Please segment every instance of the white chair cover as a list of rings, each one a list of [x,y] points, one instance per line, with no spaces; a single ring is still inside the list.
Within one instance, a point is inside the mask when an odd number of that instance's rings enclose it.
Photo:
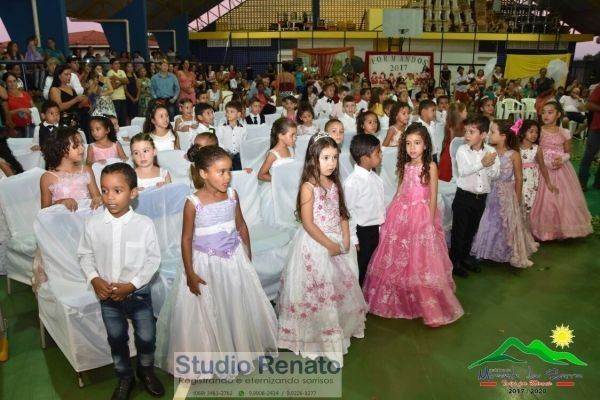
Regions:
[[[252,251],[252,261],[267,297],[272,300],[276,298],[278,292],[281,272],[285,265],[289,244],[294,233],[293,229],[280,228],[264,224],[260,212],[260,203],[257,176],[255,172],[248,174],[243,171],[233,171],[232,176],[231,187],[235,189],[240,200],[240,206],[249,231]],[[277,165],[274,170],[281,167]]]
[[[122,162],[122,160],[117,158],[109,158],[111,159],[107,159],[105,164],[102,164],[98,162],[93,163],[91,167],[94,174],[94,175],[98,189],[100,190],[101,186],[100,182],[101,180],[101,173],[105,166],[115,163]]]
[[[8,146],[13,153],[18,152],[22,152],[30,150],[30,149],[32,145],[32,138],[8,138],[7,141]]]
[[[195,131],[182,132],[178,131],[176,132],[177,134],[179,139],[180,149],[187,152],[187,151],[191,146],[192,145],[196,135]]]
[[[191,184],[190,167],[191,163],[187,160],[185,158],[186,151],[182,150],[166,150],[157,152],[158,162],[160,166],[168,170],[173,183],[184,183],[190,188]]]
[[[350,146],[352,139],[356,134],[356,132],[344,132],[344,138],[341,147],[341,151],[344,152],[349,152]]]
[[[298,160],[304,161],[305,160],[308,143],[311,137],[310,135],[308,135],[298,136],[295,145],[295,158]]]
[[[349,151],[343,151],[340,155],[338,160],[340,168],[340,177],[343,182],[353,170],[355,163],[350,154]]]
[[[242,141],[240,149],[240,155],[241,163],[243,168],[251,168],[255,171],[258,172],[266,157],[270,142],[269,136],[264,136],[262,137],[257,137],[253,139],[249,139]]]
[[[270,127],[265,124],[260,125],[252,124],[247,124],[249,125],[244,125],[246,126],[247,134],[247,140],[260,137],[270,137]]]
[[[507,98],[502,101],[501,104],[502,115],[501,119],[508,119],[510,115],[514,115],[516,120],[517,116],[523,118],[523,111],[524,107],[523,104],[512,98]]]
[[[22,150],[24,151],[14,151],[13,154],[24,170],[29,170],[35,168],[45,168],[45,161],[41,152],[41,151]]]
[[[456,163],[456,154],[460,146],[466,143],[464,138],[462,137],[456,137],[451,141],[450,146],[450,153],[452,168],[452,182],[455,182],[458,176],[458,171]]]
[[[57,205],[41,210],[37,215],[34,227],[48,280],[41,285],[38,291],[38,302],[39,316],[44,326],[74,369],[78,372],[100,367],[112,363],[106,330],[101,315],[100,304],[91,286],[86,283],[85,277],[80,267],[77,255],[77,249],[83,229],[85,218],[93,213],[89,207],[89,200],[79,202],[77,212],[70,212],[62,205]],[[135,349],[131,327],[129,331],[131,355],[135,355]]]
[[[37,108],[38,107],[32,107],[31,109],[30,107],[31,114],[31,118],[32,122],[34,125],[38,125],[42,122],[39,111]]]
[[[329,118],[320,118],[315,121],[315,122],[319,128],[319,130],[323,131],[326,123],[329,121]]]
[[[153,220],[161,253],[161,265],[151,284],[153,309],[155,316],[158,316],[165,299],[171,288],[176,276],[177,272],[183,269],[181,253],[181,239],[183,215],[183,210],[186,198],[190,193],[189,187],[182,183],[170,183],[159,188],[155,187],[146,189],[139,193],[137,200],[134,204],[134,208],[137,213],[147,216]]]
[[[435,125],[433,137],[432,137],[434,152],[436,152],[438,156],[438,162],[441,155],[441,153],[444,137],[444,133],[445,123],[436,123]]]
[[[283,109],[280,110],[273,114],[269,114],[265,115],[265,123],[270,127],[273,123],[276,120],[280,118],[281,118],[282,110]]]
[[[40,189],[40,178],[45,171],[39,168],[34,168],[20,174],[0,180],[0,206],[3,210],[10,234],[10,238],[6,244],[6,270],[8,279],[16,280],[30,286],[33,272],[33,261],[36,245],[33,229],[33,221],[41,206]]]
[[[382,150],[383,159],[382,160],[382,165],[380,171],[380,177],[382,178],[384,185],[384,196],[386,205],[390,203],[397,190],[397,182],[396,167],[398,150],[397,147],[384,147]]]
[[[272,187],[275,218],[275,222],[280,226],[293,228],[297,226],[295,211],[296,211],[296,201],[299,188],[300,179],[304,162],[303,158],[290,162],[281,164],[272,169],[272,179],[271,183]]]
[[[131,120],[131,126],[139,127],[139,131],[141,132],[143,128],[143,126],[145,122],[145,117],[136,117]]]

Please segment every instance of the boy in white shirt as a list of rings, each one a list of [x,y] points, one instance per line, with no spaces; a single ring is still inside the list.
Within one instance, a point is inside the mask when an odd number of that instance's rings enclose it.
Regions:
[[[341,102],[343,105],[343,113],[338,118],[342,123],[344,127],[344,132],[356,132],[357,130],[355,114],[356,114],[356,104],[353,96],[347,95]]]
[[[116,163],[104,167],[101,176],[101,190],[106,211],[89,216],[86,220],[78,249],[79,261],[87,281],[91,284],[100,302],[103,321],[106,329],[114,365],[119,383],[113,394],[113,399],[127,399],[135,385],[135,378],[131,367],[128,340],[128,319],[132,319],[133,323],[137,353],[137,375],[149,393],[156,398],[164,395],[164,387],[154,374],[153,369],[156,333],[156,329],[149,283],[159,267],[161,259],[160,250],[153,222],[147,217],[136,213],[131,209],[130,205],[137,195],[137,177],[134,169],[126,163]]]
[[[380,166],[382,159],[382,153],[379,139],[373,135],[355,135],[352,139],[350,146],[350,153],[356,164],[353,171],[344,182],[344,194],[347,207],[351,217],[349,222],[351,243],[356,246],[359,271],[359,282],[362,286],[370,259],[379,242],[379,229],[385,218],[385,206],[383,181],[374,170]]]
[[[371,98],[371,89],[369,88],[362,88],[360,91],[361,100],[357,103],[357,112],[359,113],[363,111],[361,110],[368,110],[368,105]]]
[[[242,112],[242,104],[237,101],[229,101],[225,107],[227,123],[217,126],[216,133],[220,146],[230,154],[232,158],[232,170],[242,170],[240,154],[241,143],[246,140],[247,136],[246,127],[240,123],[240,119]]]
[[[317,102],[314,108],[314,112],[317,119],[326,119],[330,118],[334,105],[333,97],[335,93],[336,88],[334,83],[326,83],[323,88],[323,96]]]
[[[430,136],[431,141],[434,146],[432,150],[432,155],[433,159],[437,164],[438,158],[438,150],[435,145],[436,142],[435,137],[435,127],[436,109],[436,105],[433,101],[429,100],[423,100],[419,102],[419,116],[416,122],[423,124],[427,129]]]
[[[499,177],[500,173],[500,162],[494,149],[484,143],[489,127],[490,122],[487,117],[480,115],[475,115],[465,120],[465,139],[466,143],[457,149],[456,160],[458,173],[456,194],[452,205],[453,217],[451,236],[451,242],[450,257],[453,263],[453,273],[461,277],[468,277],[468,271],[477,272],[481,271],[475,260],[469,256],[473,239],[478,229],[480,220],[485,209],[487,195],[490,191],[491,181]]]
[[[447,96],[445,95],[441,95],[437,97],[436,105],[437,103],[436,116],[436,121],[437,123],[445,125],[446,122],[447,112],[449,105],[449,100]]]
[[[265,116],[261,113],[262,105],[259,99],[254,96],[250,101],[250,114],[245,117],[246,125],[261,125],[265,124]]]
[[[341,85],[338,89],[337,95],[338,95],[339,100],[338,102],[334,104],[331,114],[331,118],[340,118],[344,112],[343,109],[343,99],[347,96],[349,95],[349,90],[347,86],[346,86]]]

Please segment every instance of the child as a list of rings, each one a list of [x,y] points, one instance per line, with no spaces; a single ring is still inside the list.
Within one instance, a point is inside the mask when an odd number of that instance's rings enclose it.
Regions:
[[[270,148],[262,165],[258,172],[258,179],[262,181],[271,182],[271,170],[280,161],[292,159],[294,158],[293,148],[296,141],[296,124],[292,121],[283,117],[275,121],[271,129],[270,142]]]
[[[200,148],[213,145],[217,146],[219,145],[217,136],[216,135],[210,132],[202,132],[204,133],[200,133],[195,137],[193,145],[198,145]]]
[[[185,98],[180,101],[179,109],[181,114],[174,117],[174,122],[175,126],[174,127],[175,132],[182,132],[186,133],[195,131],[198,127],[198,123],[193,114],[193,110],[194,106],[190,98]]]
[[[359,275],[359,285],[363,284],[369,261],[379,242],[379,229],[385,218],[385,206],[383,181],[377,174],[375,170],[380,166],[382,159],[382,153],[379,139],[372,135],[355,135],[352,139],[350,146],[350,154],[356,163],[353,171],[344,182],[344,189],[346,202],[350,216],[349,225],[351,244],[355,245],[357,252]]]
[[[8,145],[6,136],[0,134],[0,179],[8,177],[24,172],[22,166],[18,160],[16,159]],[[3,219],[2,221],[3,215],[0,209],[0,224],[5,224],[2,226],[0,226],[0,232],[3,228],[7,230],[7,226]]]
[[[343,354],[347,353],[351,337],[363,338],[364,334],[366,305],[359,286],[355,249],[350,244],[348,215],[339,176],[338,148],[333,139],[321,132],[310,138],[297,199],[296,211],[302,225],[298,230],[293,240],[288,257],[288,262],[282,273],[278,304],[279,320],[278,347],[292,350],[296,354],[313,359],[324,356],[343,366]]]
[[[297,99],[293,96],[289,96],[285,97],[282,101],[283,110],[282,111],[281,117],[289,119],[294,122],[296,121],[296,117]]]
[[[100,195],[92,169],[88,166],[82,164],[84,149],[79,132],[73,127],[62,127],[48,137],[42,151],[47,171],[40,177],[41,208],[49,207],[55,204],[63,204],[69,211],[77,211],[77,201],[91,198],[91,207],[96,208],[103,203]]]
[[[380,87],[376,87],[371,90],[371,97],[368,103],[368,110],[373,112],[379,117],[384,115],[383,106],[382,104],[385,98],[385,94],[384,90]]]
[[[356,120],[356,130],[357,134],[368,134],[375,135],[379,132],[380,128],[379,120],[377,116],[374,112],[365,110],[358,113]]]
[[[361,99],[357,104],[357,112],[360,113],[364,110],[368,110],[369,101],[371,100],[371,88],[366,87],[368,88],[362,88],[360,91],[360,95]]]
[[[497,178],[500,174],[500,162],[492,148],[484,143],[489,127],[489,119],[480,115],[475,115],[465,120],[465,144],[458,148],[456,158],[458,174],[456,182],[457,187],[452,206],[453,215],[450,256],[453,264],[453,273],[461,277],[468,277],[468,270],[479,273],[482,269],[469,256],[474,236],[477,232],[480,220],[485,208],[487,195],[490,191],[490,181]]]
[[[226,151],[216,146],[208,146],[199,149],[194,158],[191,170],[196,192],[188,197],[184,207],[181,245],[184,270],[175,283],[158,319],[157,365],[179,378],[201,379],[213,377],[212,372],[182,372],[174,366],[174,352],[193,351],[207,363],[205,352],[221,352],[236,357],[237,362],[243,359],[239,352],[252,353],[254,359],[266,353],[277,354],[277,323],[275,313],[264,292],[251,261],[250,237],[241,210],[237,193],[230,187],[232,162]]]
[[[429,133],[432,144],[434,146],[431,150],[433,159],[437,164],[438,161],[438,156],[439,152],[435,145],[435,136],[436,124],[435,120],[436,116],[436,104],[432,101],[427,99],[419,102],[419,117],[416,122],[423,124],[427,129]]]
[[[218,110],[222,102],[222,93],[220,89],[217,81],[211,83],[211,87],[210,88],[207,92],[208,101],[207,102],[214,110]]]
[[[86,163],[89,165],[98,162],[102,164],[106,164],[107,160],[117,158],[123,161],[127,161],[128,158],[125,153],[121,145],[117,140],[116,132],[112,123],[109,119],[103,116],[94,116],[90,118],[90,128],[91,134],[95,141],[88,146],[87,150]]]
[[[485,96],[480,100],[478,109],[480,114],[487,118],[492,122],[494,119],[494,101],[490,98]]]
[[[540,128],[538,122],[534,120],[518,120],[511,129],[515,129],[519,133],[521,144],[520,150],[523,170],[523,189],[522,200],[526,221],[529,222],[529,216],[534,204],[539,185],[539,178],[540,172],[550,191],[554,193],[559,191],[551,182],[549,177],[548,170],[544,162],[542,149],[538,145]]]
[[[167,183],[171,183],[171,178],[169,172],[165,169],[159,167],[156,154],[157,154],[153,140],[149,134],[139,133],[132,138],[130,143],[132,159],[137,177],[138,190],[142,190],[148,187],[160,187]]]
[[[491,123],[489,141],[490,145],[494,146],[500,162],[500,178],[493,182],[490,193],[487,197],[485,209],[470,253],[479,259],[487,259],[502,263],[509,262],[514,268],[526,268],[532,266],[533,262],[529,260],[530,255],[536,251],[538,246],[525,223],[521,212],[522,190],[522,170],[521,157],[519,153],[519,139],[516,132],[511,131],[508,121],[496,121]]]
[[[349,90],[347,86],[342,85],[338,88],[337,92],[337,96],[340,101],[334,104],[331,115],[331,118],[338,118],[338,119],[342,116],[343,112],[343,99],[347,96],[349,95]],[[352,97],[354,101],[354,97],[352,96]]]
[[[333,139],[340,149],[344,139],[344,127],[341,121],[337,119],[331,119],[326,123],[324,127],[324,131]]]
[[[442,143],[442,148],[439,161],[438,170],[438,179],[449,183],[453,177],[452,164],[450,152],[450,145],[453,139],[455,138],[464,136],[464,130],[463,121],[468,117],[466,104],[459,102],[452,102],[448,108],[448,112],[444,128],[444,137]]]
[[[107,333],[115,370],[120,381],[113,394],[113,399],[128,399],[135,385],[134,373],[131,367],[128,340],[128,318],[133,322],[137,355],[137,376],[143,383],[148,393],[155,397],[164,396],[164,387],[153,372],[156,330],[151,298],[150,282],[160,265],[161,257],[154,224],[148,217],[135,213],[131,208],[131,201],[137,197],[137,177],[132,167],[124,163],[116,163],[104,167],[101,176],[102,195],[106,207],[104,212],[91,215],[86,219],[78,250],[79,261],[87,282],[91,284],[100,302],[103,320]]]
[[[250,114],[245,118],[246,124],[250,125],[252,124],[257,125],[261,125],[265,124],[265,116],[261,113],[262,105],[259,99],[254,97],[250,101]]]
[[[336,87],[334,83],[326,83],[323,88],[323,96],[317,102],[314,109],[314,112],[318,118],[324,119],[329,118],[332,113],[334,105],[333,96],[334,96]]]
[[[220,144],[220,146],[228,152],[232,158],[233,170],[242,170],[240,155],[239,153],[242,141],[246,141],[247,133],[246,128],[239,121],[242,109],[241,103],[235,101],[231,101],[226,104],[225,110],[226,112],[226,120],[225,124],[218,126],[216,130],[216,135]]]
[[[388,208],[380,234],[381,240],[371,259],[367,273],[363,290],[369,308],[369,312],[386,318],[400,318],[413,319],[421,317],[426,325],[434,327],[454,322],[465,313],[454,294],[455,286],[451,276],[452,264],[448,256],[448,252],[441,224],[440,212],[437,208],[437,166],[432,160],[431,150],[432,144],[426,128],[420,124],[412,123],[402,135],[398,150],[397,172],[399,181],[397,193]]]
[[[390,124],[389,122],[391,110],[396,102],[390,98],[387,98],[383,101],[382,106],[383,104],[384,115],[383,115],[379,117],[380,125],[381,129],[387,131],[389,128]]]
[[[439,96],[438,95],[436,104],[437,104],[436,114],[436,118],[435,118],[437,123],[445,124],[446,123],[447,113],[449,106],[449,100],[447,96],[443,94]]]
[[[50,100],[46,100],[42,105],[41,111],[42,123],[34,129],[31,151],[39,151],[46,141],[47,137],[58,128],[60,119],[60,113],[59,106],[54,102]]]
[[[196,105],[203,104],[207,104],[209,103],[209,99],[207,91],[203,89],[202,89],[198,92],[197,97]]]
[[[143,127],[143,133],[149,133],[153,140],[157,151],[171,150],[180,149],[179,139],[178,136],[173,134],[172,127],[169,119],[169,115],[167,107],[157,102],[153,107],[149,108]]]
[[[573,167],[570,161],[571,137],[568,130],[557,126],[557,122],[562,119],[562,111],[560,106],[557,102],[551,101],[542,106],[542,120],[544,124],[541,129],[540,146],[543,152],[543,157],[549,173],[549,182],[545,181],[539,185],[534,205],[530,215],[531,230],[534,237],[541,241],[583,237],[592,233],[591,218],[583,194]],[[553,193],[550,189],[548,182],[553,183],[558,189],[558,193]]]
[[[214,111],[210,105],[206,103],[200,103],[195,106],[195,117],[198,122],[198,125],[196,129],[196,134],[207,132],[211,132],[214,134],[216,130],[213,125],[214,125]]]
[[[354,132],[357,130],[356,117],[356,104],[354,100],[353,96],[347,96],[342,99],[343,107],[343,113],[338,118],[342,123],[344,127],[344,132]]]
[[[410,108],[408,103],[399,102],[394,104],[390,112],[390,126],[382,145],[384,147],[394,147],[398,146],[402,134],[408,125],[410,117]]]
[[[318,132],[318,125],[314,121],[314,111],[310,103],[302,102],[299,106],[296,120],[298,121],[297,130],[297,135],[312,135]]]

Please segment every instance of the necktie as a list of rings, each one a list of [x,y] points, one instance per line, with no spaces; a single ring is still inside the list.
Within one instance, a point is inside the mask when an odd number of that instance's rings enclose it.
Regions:
[[[257,118],[258,117],[254,116],[254,124],[258,124]]]

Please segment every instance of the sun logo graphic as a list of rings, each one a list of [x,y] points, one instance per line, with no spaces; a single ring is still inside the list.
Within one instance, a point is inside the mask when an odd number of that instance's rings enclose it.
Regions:
[[[561,324],[560,326],[556,326],[552,331],[552,335],[549,337],[552,339],[552,343],[557,347],[559,347],[562,349],[566,347],[573,343],[573,338],[575,337],[573,334],[573,330],[569,329],[568,324],[566,327]]]

